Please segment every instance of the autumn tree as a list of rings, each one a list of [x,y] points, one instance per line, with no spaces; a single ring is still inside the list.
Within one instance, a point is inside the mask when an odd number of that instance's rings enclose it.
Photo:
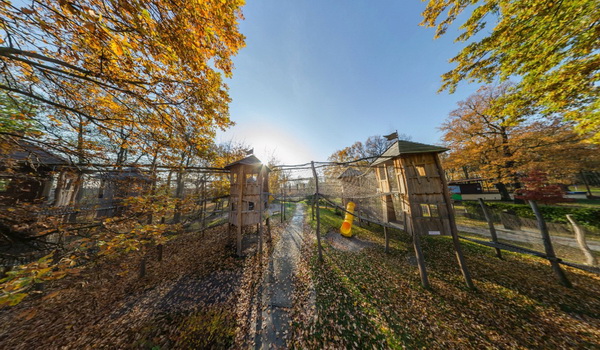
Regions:
[[[243,1],[225,1],[195,2],[183,1],[167,2],[159,0],[143,1],[56,1],[38,0],[25,3],[0,2],[0,60],[2,64],[0,75],[0,89],[35,100],[57,113],[47,113],[48,118],[77,132],[78,125],[90,124],[109,137],[117,137],[124,128],[131,136],[129,142],[133,145],[147,130],[144,125],[152,125],[170,136],[178,146],[191,143],[200,147],[213,138],[216,128],[225,128],[231,124],[228,113],[229,97],[222,76],[231,76],[233,66],[231,58],[244,44],[244,38],[238,31]],[[194,130],[192,134],[182,134],[181,129]]]
[[[335,152],[327,158],[332,162],[348,162],[362,160],[366,164],[374,158],[382,154],[395,140],[388,140],[384,137],[380,135],[375,135],[367,138],[364,142],[358,141],[351,145]],[[410,136],[403,134],[399,134],[398,139],[405,140],[410,140]]]
[[[547,204],[557,203],[564,201],[564,192],[559,185],[550,183],[550,182],[545,173],[538,170],[533,170],[526,176],[522,178],[523,188],[519,189],[515,194],[516,197],[526,200],[532,200]]]
[[[516,77],[520,78],[513,94],[495,102],[504,110],[504,115],[518,117],[518,112],[523,106],[527,106],[546,116],[552,116],[559,112],[567,120],[575,121],[577,130],[596,143],[600,143],[600,57],[598,46],[600,7],[595,0],[558,1],[498,0],[491,1],[451,0],[429,0],[423,15],[422,25],[436,28],[435,38],[442,36],[459,17],[467,19],[460,26],[461,32],[456,41],[469,43],[450,61],[456,64],[455,68],[443,75],[442,89],[454,92],[460,81],[490,83],[496,79],[503,81]]]
[[[511,184],[516,188],[520,187],[520,177],[534,170],[542,171],[548,174],[551,180],[564,183],[570,181],[579,170],[594,159],[599,159],[597,146],[582,142],[582,138],[573,131],[573,123],[564,121],[559,116],[540,118],[527,109],[522,109],[522,113],[518,119],[502,114],[495,106],[494,102],[510,93],[510,85],[505,84],[497,87],[489,86],[483,87],[463,101],[459,102],[457,109],[452,112],[441,128],[444,142],[451,151],[444,161],[446,168],[467,169],[480,176],[494,181],[504,200],[510,199],[506,184]]]
[[[230,99],[224,77],[231,77],[233,68],[232,58],[244,44],[244,37],[238,30],[243,0],[223,1],[194,1],[48,0],[34,0],[29,2],[0,1],[0,90],[14,101],[32,101],[39,108],[31,115],[44,135],[25,135],[28,142],[40,142],[67,156],[81,169],[91,170],[92,163],[101,162],[118,170],[141,160],[151,164],[151,174],[161,165],[173,170],[176,201],[155,188],[136,197],[118,198],[126,208],[119,217],[101,219],[86,224],[46,220],[42,229],[29,232],[35,237],[53,234],[70,234],[68,247],[59,247],[41,260],[22,270],[29,276],[49,272],[63,274],[66,259],[75,260],[93,250],[101,255],[127,251],[142,251],[150,245],[164,242],[164,233],[178,230],[178,225],[152,219],[152,214],[160,218],[167,211],[182,212],[184,203],[180,200],[185,167],[197,163],[204,163],[211,152],[216,131],[232,125],[228,107]],[[16,303],[40,278],[24,278],[18,270],[3,281],[0,302]],[[13,114],[0,130],[1,139],[16,142],[24,135],[13,126],[21,114]],[[79,226],[88,227],[84,236],[77,234]]]

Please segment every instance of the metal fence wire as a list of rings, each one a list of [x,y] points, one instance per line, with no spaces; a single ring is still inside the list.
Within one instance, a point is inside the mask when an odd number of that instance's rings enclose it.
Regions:
[[[79,191],[73,191],[74,186],[66,186],[66,178],[56,179],[43,203],[38,203],[36,215],[40,221],[53,218],[65,224],[78,225],[98,223],[107,218],[125,214],[130,206],[127,198],[155,196],[156,200],[173,199],[178,203],[161,212],[160,217],[153,217],[154,222],[179,223],[187,230],[203,230],[212,226],[227,223],[231,206],[229,202],[230,188],[229,173],[224,169],[179,168],[155,170],[145,169],[117,171],[106,169],[87,170],[81,175],[70,180],[79,183]],[[310,164],[271,166],[269,177],[269,197],[271,214],[278,211],[277,206],[286,203],[311,202],[315,197],[317,182],[319,187],[319,195],[328,200],[330,204],[343,208],[350,202],[355,202],[355,215],[376,222],[384,222],[384,212],[389,211],[381,197],[391,195],[394,210],[400,210],[401,190],[394,181],[389,181],[389,192],[382,193],[377,184],[375,169],[369,166],[368,161],[346,163],[314,162],[316,177]],[[543,253],[543,243],[535,219],[521,217],[506,211],[491,209],[491,216],[500,241]],[[584,264],[588,261],[571,226],[567,224],[548,222],[547,225],[558,257],[567,261]],[[480,207],[459,202],[454,202],[454,211],[459,231],[467,235],[489,240],[490,234],[485,217]],[[0,264],[7,265],[25,262],[23,251],[13,254],[5,241],[0,248]],[[600,229],[585,227],[588,246],[596,256],[600,255]],[[402,213],[395,212],[401,226]]]

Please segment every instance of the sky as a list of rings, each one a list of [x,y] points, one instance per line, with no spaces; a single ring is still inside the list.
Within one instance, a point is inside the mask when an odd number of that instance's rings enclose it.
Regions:
[[[457,54],[462,45],[453,42],[457,31],[450,31],[444,37],[434,40],[434,29],[418,26],[426,3],[416,0],[389,1],[345,0],[303,0],[299,1],[249,0],[243,10],[245,19],[239,29],[246,37],[246,45],[234,59],[235,68],[233,78],[227,80],[232,100],[229,113],[236,125],[217,135],[217,142],[243,142],[253,148],[256,156],[265,161],[274,156],[283,164],[300,164],[313,161],[325,161],[333,152],[374,135],[382,135],[397,131],[410,136],[414,142],[439,144],[441,140],[440,126],[459,102],[477,90],[478,84],[462,84],[454,94],[436,92],[441,85],[441,75],[454,67],[447,61]]]

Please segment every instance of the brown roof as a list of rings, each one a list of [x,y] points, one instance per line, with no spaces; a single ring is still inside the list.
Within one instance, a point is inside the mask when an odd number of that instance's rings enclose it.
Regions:
[[[71,163],[69,161],[63,158],[53,154],[39,146],[33,144],[29,142],[23,140],[19,140],[18,145],[15,151],[6,157],[21,162],[27,162],[35,164],[39,164],[48,166],[61,165],[68,165]]]
[[[356,177],[362,175],[363,173],[356,169],[351,167],[348,167],[346,170],[337,177],[339,179],[352,177]]]
[[[251,155],[247,157],[227,165],[223,168],[228,170],[237,165],[246,165],[254,167],[258,167],[258,166],[262,165],[262,163],[258,158],[253,155]],[[265,166],[268,172],[271,170],[266,166]]]
[[[392,158],[405,154],[432,153],[440,153],[450,150],[447,148],[414,142],[402,140],[398,140],[393,144],[378,158],[370,166],[374,166],[384,162]]]

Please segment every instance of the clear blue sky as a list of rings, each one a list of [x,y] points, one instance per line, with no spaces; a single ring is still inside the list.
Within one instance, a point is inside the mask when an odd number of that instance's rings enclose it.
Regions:
[[[437,40],[433,39],[433,29],[418,26],[425,4],[417,0],[375,1],[310,0],[294,1],[268,0],[249,0],[244,9],[245,20],[241,24],[241,32],[247,37],[246,46],[234,59],[236,68],[232,79],[227,81],[233,101],[230,107],[231,117],[238,125],[218,134],[218,141],[242,141],[254,147],[256,156],[266,161],[270,153],[274,153],[285,165],[324,160],[333,152],[374,135],[397,131],[410,135],[413,141],[436,144],[440,142],[439,127],[458,102],[476,90],[476,85],[462,85],[455,94],[437,93],[441,80],[440,75],[453,67],[447,61],[458,52],[461,46],[453,42],[455,31]]]

